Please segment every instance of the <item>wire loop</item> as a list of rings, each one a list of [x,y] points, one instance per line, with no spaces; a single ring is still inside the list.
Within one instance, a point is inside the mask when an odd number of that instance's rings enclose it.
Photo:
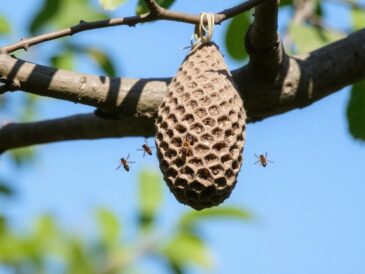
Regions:
[[[211,42],[211,41],[213,34],[215,24],[214,15],[213,13],[207,13],[203,12],[200,16],[200,24],[195,26],[195,30],[191,40],[191,52],[194,52],[200,45]]]

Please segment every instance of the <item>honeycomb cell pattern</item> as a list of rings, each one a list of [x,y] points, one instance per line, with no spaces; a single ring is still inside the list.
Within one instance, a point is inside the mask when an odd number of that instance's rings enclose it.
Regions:
[[[162,173],[167,184],[171,191],[180,202],[198,210],[218,205],[229,197],[235,185],[242,161],[242,152],[244,144],[245,124],[246,116],[242,101],[217,46],[212,42],[201,46],[187,56],[169,86],[168,91],[159,108],[156,123],[156,147]]]

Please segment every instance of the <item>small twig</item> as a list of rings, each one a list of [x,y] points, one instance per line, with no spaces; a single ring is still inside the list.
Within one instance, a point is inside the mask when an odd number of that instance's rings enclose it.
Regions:
[[[322,20],[322,18],[315,14],[313,14],[306,20],[314,27],[320,29],[337,34],[341,36],[349,35],[350,31],[343,31],[328,25]]]
[[[155,16],[158,17],[160,13],[162,8],[157,4],[155,0],[145,0],[145,2],[150,12],[150,14]]]
[[[146,0],[146,3],[149,3],[150,13],[143,14],[139,16],[135,16],[103,20],[91,22],[82,21],[78,24],[69,28],[64,29],[29,38],[23,39],[19,42],[5,46],[0,48],[0,53],[9,53],[21,49],[27,50],[30,47],[37,44],[67,36],[71,36],[80,32],[95,29],[123,25],[134,26],[137,24],[150,21],[161,20],[175,21],[192,24],[198,24],[200,21],[200,16],[178,12],[170,11],[155,5],[153,0]],[[229,9],[224,10],[215,14],[215,23],[219,24],[224,21],[252,8],[267,0],[249,0],[245,2]],[[157,8],[159,13],[155,14]]]
[[[291,35],[290,37],[289,29],[291,24],[301,24],[312,17],[314,14],[314,5],[313,1],[299,0],[295,0],[293,4],[294,10],[294,12],[292,20],[287,23],[285,28],[286,28],[284,39],[283,38],[285,47],[290,48],[292,47],[293,41]]]
[[[238,5],[228,9],[226,9],[218,13],[217,14],[215,17],[215,23],[218,24],[241,13],[259,5],[270,0],[251,0]]]
[[[313,15],[315,7],[313,1],[296,1],[294,2],[295,12],[293,18],[293,23],[300,24],[302,23]]]
[[[52,40],[67,36],[71,36],[77,33],[89,30],[120,25],[126,25],[133,26],[138,23],[150,21],[151,20],[148,16],[148,14],[143,14],[145,15],[120,18],[109,19],[90,22],[86,22],[81,20],[79,24],[68,28],[44,34],[30,38],[21,39],[19,42],[5,46],[0,48],[0,53],[8,53],[13,52],[20,49],[27,49],[31,46]]]
[[[342,0],[327,0],[327,1],[332,3],[335,4],[339,4],[348,5],[352,8],[354,9],[358,9],[365,10],[365,5],[354,1]]]

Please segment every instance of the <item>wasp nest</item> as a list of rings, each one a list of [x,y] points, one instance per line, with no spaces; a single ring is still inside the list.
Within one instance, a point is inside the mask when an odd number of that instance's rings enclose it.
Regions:
[[[218,205],[228,198],[236,183],[237,176],[241,166],[244,141],[245,121],[246,117],[242,101],[217,46],[213,43],[208,43],[200,46],[188,55],[179,69],[175,77],[168,87],[168,92],[159,108],[156,124],[157,129],[156,144],[160,166],[164,179],[177,200],[198,210]]]

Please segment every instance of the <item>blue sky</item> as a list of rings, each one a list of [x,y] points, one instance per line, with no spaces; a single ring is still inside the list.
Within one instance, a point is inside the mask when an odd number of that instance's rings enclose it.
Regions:
[[[365,149],[364,144],[354,141],[348,133],[345,114],[349,93],[349,89],[344,89],[304,109],[292,111],[248,126],[243,165],[236,188],[225,204],[241,206],[250,210],[256,218],[246,223],[227,221],[204,222],[203,229],[217,261],[215,273],[281,274],[364,273],[365,243],[364,199],[365,181],[363,173]],[[65,142],[37,147],[39,155],[34,164],[20,171],[13,169],[6,153],[2,158],[0,173],[15,180],[19,194],[17,200],[9,205],[14,225],[20,229],[30,225],[33,217],[51,211],[66,228],[80,232],[89,231],[93,216],[93,210],[99,206],[106,206],[112,209],[126,222],[132,222],[137,205],[136,186],[138,171],[145,167],[158,168],[156,157],[144,157],[133,149],[143,144],[143,137],[92,141]],[[189,44],[193,26],[172,22],[159,22],[139,26],[135,28],[121,27],[99,30],[74,36],[74,41],[86,42],[109,51],[117,61],[119,74],[126,77],[170,76],[175,73],[186,53],[178,48]],[[15,30],[11,37],[14,41],[19,39],[31,13],[37,10],[37,1],[13,0],[2,8],[2,13],[14,18]],[[92,108],[50,99],[41,99],[39,119],[58,117],[83,112],[91,112]],[[239,1],[180,0],[172,8],[188,12],[217,11],[231,6]],[[162,211],[161,222],[166,229],[176,220],[177,213],[185,212],[188,208],[179,204],[165,187],[165,206]],[[329,5],[327,21],[340,28],[349,23],[349,15],[338,7]],[[50,42],[36,47],[22,57],[28,60],[42,60],[42,55],[52,50],[54,45]],[[131,159],[137,161],[129,173],[115,170],[119,158],[131,151]],[[253,164],[255,160],[254,153],[258,154],[268,152],[269,158],[275,163],[265,168]],[[227,57],[222,38],[227,24],[216,27],[214,39]],[[136,1],[130,1],[113,15],[120,16],[132,14]],[[93,64],[85,59],[77,68],[81,71],[95,74],[99,73]],[[228,66],[233,69],[239,66],[237,62],[227,59]],[[284,11],[280,16],[281,25],[289,17]],[[9,94],[20,99],[22,94]],[[21,9],[15,7],[21,5]]]

